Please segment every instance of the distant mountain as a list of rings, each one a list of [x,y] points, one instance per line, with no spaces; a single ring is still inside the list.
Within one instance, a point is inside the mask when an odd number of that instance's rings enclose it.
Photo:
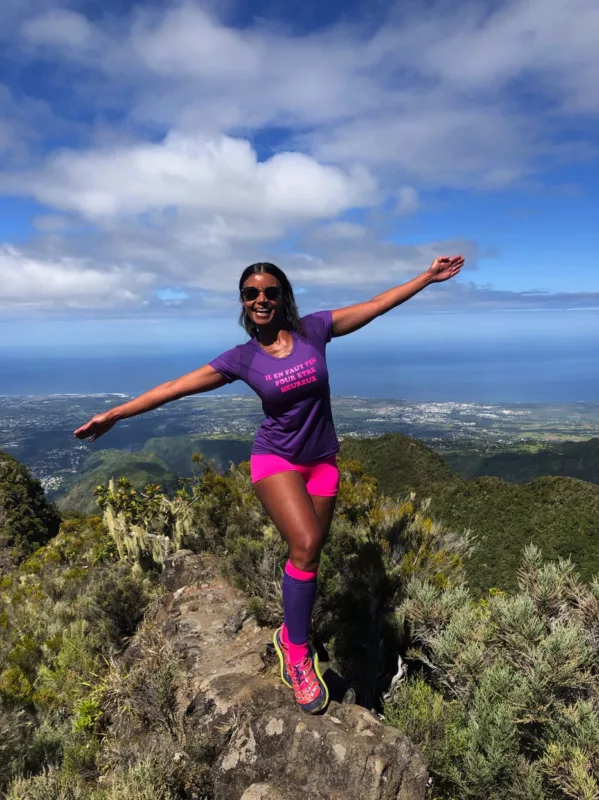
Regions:
[[[149,439],[140,452],[144,453],[152,453],[163,459],[170,469],[182,477],[191,476],[193,467],[192,457],[194,453],[201,453],[213,463],[219,471],[228,469],[231,462],[236,464],[249,460],[253,442],[251,438],[244,439],[238,438],[209,438],[197,436],[174,436]]]
[[[505,589],[514,587],[522,550],[527,543],[534,542],[548,559],[571,556],[585,580],[599,572],[599,485],[566,477],[542,477],[522,485],[514,485],[492,476],[466,480],[450,469],[437,454],[417,442],[401,435],[390,434],[376,439],[343,442],[342,453],[344,457],[357,458],[378,480],[381,491],[402,496],[412,489],[422,498],[431,497],[431,515],[458,530],[470,528],[478,538],[477,550],[467,566],[469,581],[474,589],[482,592],[493,586]]]
[[[115,450],[103,450],[89,456],[84,463],[81,475],[74,483],[66,487],[67,491],[56,501],[60,510],[69,509],[91,514],[99,511],[94,495],[94,489],[100,484],[105,484],[112,478],[126,477],[137,491],[150,483],[160,485],[168,491],[174,491],[178,482],[178,477],[163,459],[153,453],[132,453]]]
[[[449,465],[464,477],[469,478],[485,476],[495,476],[511,483],[521,484],[538,477],[551,476],[566,476],[599,484],[599,437],[580,442],[568,441],[532,452],[520,451],[512,451],[502,452],[487,456],[483,454],[449,454],[444,457]]]
[[[400,494],[414,491],[420,495],[430,493],[431,487],[438,483],[448,484],[460,480],[459,476],[451,469],[443,458],[415,439],[402,434],[387,434],[373,439],[361,439],[347,438],[341,444],[340,457],[347,460],[358,459],[367,471],[376,476],[380,490],[386,493]]]
[[[137,490],[150,483],[160,484],[169,491],[176,488],[179,477],[189,477],[193,471],[192,457],[194,453],[202,453],[221,471],[227,470],[231,462],[236,463],[249,459],[253,440],[209,438],[189,436],[174,436],[149,439],[140,451],[133,452],[107,449],[98,451],[86,459],[78,474],[70,484],[66,484],[53,496],[60,509],[69,509],[89,513],[98,512],[93,492],[97,485],[105,483],[112,477],[126,477]]]

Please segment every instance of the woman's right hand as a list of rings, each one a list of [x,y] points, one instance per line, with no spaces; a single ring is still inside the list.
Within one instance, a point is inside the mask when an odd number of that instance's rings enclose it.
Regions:
[[[95,415],[89,422],[74,431],[74,436],[79,439],[88,439],[91,443],[106,433],[115,425],[117,420],[108,411],[107,413]]]

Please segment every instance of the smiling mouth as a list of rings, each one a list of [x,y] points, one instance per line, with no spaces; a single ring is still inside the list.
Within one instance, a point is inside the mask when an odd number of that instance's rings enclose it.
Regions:
[[[266,309],[254,310],[254,314],[259,317],[266,317],[270,315],[272,311],[271,307],[270,309]]]

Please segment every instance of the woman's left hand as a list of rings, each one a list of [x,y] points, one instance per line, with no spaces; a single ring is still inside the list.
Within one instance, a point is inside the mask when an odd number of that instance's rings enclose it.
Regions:
[[[446,256],[439,257],[434,260],[428,270],[432,282],[442,282],[454,277],[459,273],[465,259],[460,255],[455,255],[450,257]]]

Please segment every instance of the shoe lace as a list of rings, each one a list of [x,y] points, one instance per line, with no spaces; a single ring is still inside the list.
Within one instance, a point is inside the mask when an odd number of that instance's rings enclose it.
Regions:
[[[320,689],[320,685],[314,670],[311,656],[306,656],[299,664],[291,665],[290,671],[294,690],[296,694],[306,701],[312,700],[318,693]]]

